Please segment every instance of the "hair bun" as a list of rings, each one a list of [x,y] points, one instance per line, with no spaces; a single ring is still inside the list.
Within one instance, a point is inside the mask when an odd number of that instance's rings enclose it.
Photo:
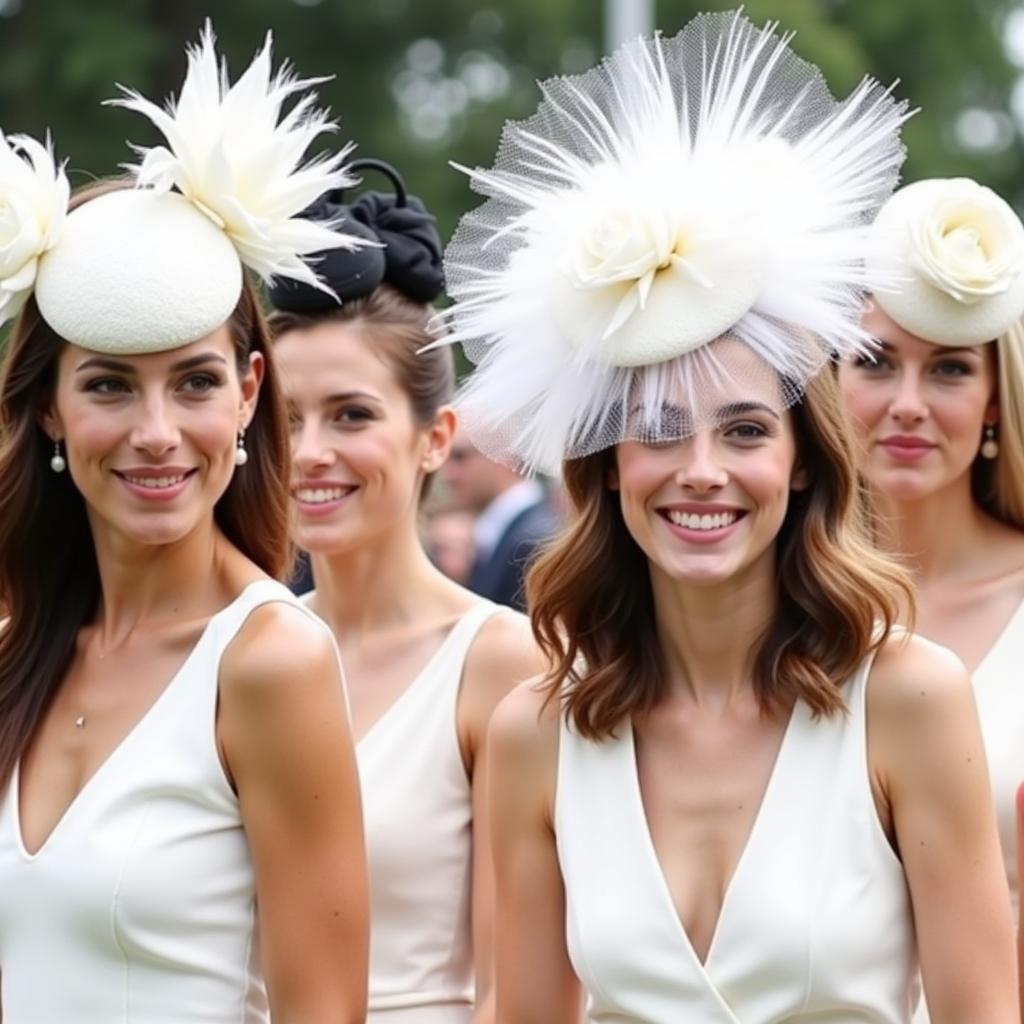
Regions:
[[[367,192],[351,206],[351,217],[370,228],[384,244],[385,270],[384,279],[416,302],[432,302],[443,291],[442,247],[435,220],[418,197],[410,195],[402,204],[401,197],[377,192]]]
[[[334,249],[315,254],[313,260],[318,276],[338,297],[288,279],[276,279],[270,287],[270,299],[274,307],[284,311],[309,314],[336,308],[339,301],[343,303],[369,295],[385,280],[413,301],[427,303],[437,298],[443,290],[442,247],[435,220],[418,197],[407,194],[400,176],[394,169],[379,160],[355,161],[351,166],[353,170],[361,165],[384,172],[395,184],[395,195],[369,191],[350,204],[342,203],[343,191],[335,190],[320,197],[303,215],[316,222],[342,223],[346,232],[372,243],[356,251]]]

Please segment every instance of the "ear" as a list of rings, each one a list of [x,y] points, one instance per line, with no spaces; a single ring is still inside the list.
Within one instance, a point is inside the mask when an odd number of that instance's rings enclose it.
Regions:
[[[55,407],[55,402],[48,407],[40,409],[36,415],[37,423],[42,431],[53,441],[62,440],[66,433],[61,419]]]
[[[801,463],[797,461],[791,475],[790,490],[796,492],[801,492],[807,489],[810,485],[810,475]]]
[[[239,411],[241,428],[247,428],[253,418],[260,390],[266,372],[266,363],[263,353],[257,351],[250,353],[248,370],[240,378],[240,404]]]
[[[613,459],[610,463],[606,473],[606,478],[605,482],[608,489],[612,491],[618,491],[620,488],[619,476],[616,462]]]
[[[998,395],[996,395],[986,408],[983,420],[985,427],[993,427],[998,425],[1000,419]]]
[[[438,412],[433,422],[424,432],[423,448],[420,461],[421,469],[424,474],[436,472],[447,460],[457,426],[457,416],[451,406],[444,406]]]

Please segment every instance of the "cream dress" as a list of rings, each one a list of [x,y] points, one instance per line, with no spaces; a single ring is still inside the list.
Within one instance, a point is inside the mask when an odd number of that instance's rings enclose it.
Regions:
[[[568,946],[572,963],[588,994],[587,1020],[593,1024],[780,1024],[784,1022],[907,1024],[918,998],[916,944],[905,874],[879,823],[870,786],[865,723],[866,663],[845,689],[851,714],[815,721],[802,703],[795,707],[755,823],[726,892],[721,913],[705,963],[700,962],[677,915],[649,831],[640,790],[632,729],[624,728],[617,739],[599,743],[584,740],[563,723],[560,740],[555,819],[558,855],[566,891]]]
[[[0,1004],[5,1024],[269,1024],[260,960],[253,868],[237,799],[222,769],[214,732],[221,656],[253,610],[269,602],[299,603],[283,585],[267,580],[250,584],[232,603],[213,616],[183,665],[150,709],[93,774],[39,849],[29,853],[22,840],[17,770],[0,805]]]
[[[468,1024],[473,1012],[472,890],[472,793],[459,746],[456,711],[465,659],[482,625],[502,608],[482,600],[460,618],[423,670],[357,744],[370,877],[371,925],[368,1024]]]

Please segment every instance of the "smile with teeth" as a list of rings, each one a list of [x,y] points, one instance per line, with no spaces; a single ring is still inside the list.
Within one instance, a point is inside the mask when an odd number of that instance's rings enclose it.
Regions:
[[[299,501],[309,504],[321,504],[340,500],[350,493],[355,488],[349,487],[329,487],[327,488],[301,488],[296,491],[296,495]]]
[[[183,482],[190,474],[186,473],[183,473],[172,476],[160,477],[138,477],[127,474],[122,474],[123,478],[129,483],[135,486],[142,487],[155,490],[173,487]]]
[[[739,511],[729,511],[711,514],[701,514],[672,510],[667,510],[666,515],[670,522],[677,526],[688,529],[706,531],[721,529],[730,526],[739,519]]]

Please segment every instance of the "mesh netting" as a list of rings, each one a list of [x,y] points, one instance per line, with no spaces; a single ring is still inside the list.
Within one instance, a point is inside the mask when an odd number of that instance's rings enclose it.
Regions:
[[[869,279],[862,261],[868,224],[895,186],[904,152],[897,135],[907,109],[869,79],[841,103],[832,98],[818,70],[792,53],[787,41],[733,13],[700,15],[672,39],[635,40],[584,75],[545,82],[542,103],[533,118],[506,126],[493,170],[469,170],[473,187],[488,200],[462,220],[445,254],[452,334],[477,366],[458,400],[468,433],[485,454],[523,469],[552,471],[563,458],[578,458],[625,440],[671,441],[718,422],[751,391],[784,408],[798,400],[807,382],[831,356],[861,350],[869,341],[858,324],[862,295],[887,283]]]

